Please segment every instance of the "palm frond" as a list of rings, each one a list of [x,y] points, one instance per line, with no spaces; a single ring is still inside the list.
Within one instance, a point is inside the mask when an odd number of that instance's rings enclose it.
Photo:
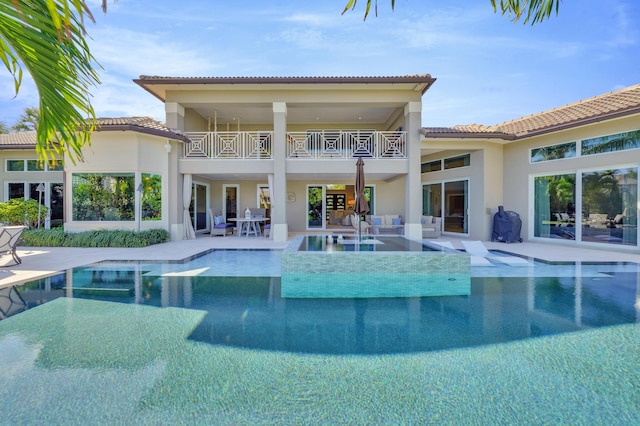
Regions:
[[[95,113],[89,99],[89,89],[100,82],[94,66],[99,66],[90,52],[84,37],[83,16],[92,18],[83,0],[52,0],[28,2],[19,2],[12,0],[0,0],[0,56],[5,66],[13,76],[17,92],[20,86],[23,67],[31,75],[39,93],[40,120],[38,125],[36,151],[42,160],[54,159],[54,154],[65,155],[73,162],[82,158],[82,147],[90,143],[89,137],[95,126]]]

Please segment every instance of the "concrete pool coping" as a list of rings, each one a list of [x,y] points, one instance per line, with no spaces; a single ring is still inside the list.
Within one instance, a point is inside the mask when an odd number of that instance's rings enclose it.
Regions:
[[[43,248],[19,246],[17,251],[22,260],[22,264],[8,267],[0,267],[0,287],[23,283],[53,275],[59,272],[91,263],[109,260],[157,260],[178,261],[214,249],[264,249],[283,250],[289,242],[276,242],[264,237],[211,237],[207,234],[198,236],[195,240],[174,241],[142,248]],[[530,242],[506,244],[495,242],[485,242],[487,248],[548,261],[617,262],[631,262],[640,264],[640,253],[635,252],[611,251],[611,247],[593,248],[578,247],[565,244],[548,244],[537,242]],[[438,239],[428,239],[423,241],[451,241],[456,249],[462,249],[461,238],[444,236]],[[290,240],[300,234],[291,233]]]

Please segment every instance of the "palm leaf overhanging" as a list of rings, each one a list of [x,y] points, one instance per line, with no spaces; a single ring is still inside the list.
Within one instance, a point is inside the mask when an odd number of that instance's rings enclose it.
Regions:
[[[495,12],[498,10],[498,6],[503,15],[513,16],[513,21],[516,22],[523,19],[523,24],[531,21],[532,25],[541,22],[550,17],[554,10],[557,16],[559,10],[560,0],[489,0]],[[358,0],[349,0],[342,13],[346,13],[349,9],[354,10]],[[364,19],[366,19],[370,11],[373,0],[367,0],[365,8]],[[395,0],[390,0],[392,11],[395,7]],[[375,0],[375,11],[376,17],[378,8],[377,0]]]
[[[38,124],[36,151],[41,159],[53,159],[55,154],[66,155],[73,161],[82,158],[81,148],[90,142],[90,134],[95,128],[95,113],[89,99],[89,88],[100,83],[93,65],[98,65],[91,53],[85,39],[83,17],[94,19],[83,0],[0,0],[0,58],[13,77],[16,95],[22,82],[24,68],[31,75],[39,94],[40,119]]]

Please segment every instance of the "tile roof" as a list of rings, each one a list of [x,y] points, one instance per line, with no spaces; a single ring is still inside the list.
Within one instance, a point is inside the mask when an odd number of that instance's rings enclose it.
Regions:
[[[188,138],[176,130],[168,128],[165,124],[149,117],[122,117],[118,118],[97,118],[97,124],[96,131],[123,131],[127,130],[164,137],[185,142],[191,142]]]
[[[495,137],[510,140],[524,138],[614,118],[640,113],[640,84],[597,96],[556,108],[502,123],[492,126],[474,125],[454,126],[450,128],[422,128],[420,132],[428,138],[447,137],[451,138],[464,137]]]
[[[169,128],[163,123],[148,117],[121,117],[117,118],[97,118],[97,124],[96,131],[133,131],[186,142],[190,142],[190,140],[178,132]],[[26,131],[6,134],[0,134],[0,149],[7,149],[34,148],[36,144],[36,131]]]
[[[10,148],[26,149],[31,148],[35,148],[36,138],[36,132],[34,129],[33,131],[15,132],[17,133],[0,134],[0,146],[5,149]]]

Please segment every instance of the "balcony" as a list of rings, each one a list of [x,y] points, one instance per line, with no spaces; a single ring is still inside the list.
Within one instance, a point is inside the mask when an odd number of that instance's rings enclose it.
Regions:
[[[272,159],[272,148],[273,132],[267,131],[256,131],[254,132],[186,132],[185,134],[192,142],[183,145],[183,158],[235,159]]]
[[[349,159],[357,157],[380,158],[406,158],[406,132],[402,131],[381,132],[371,131],[337,131],[332,130],[328,131],[287,132],[287,158],[303,158],[326,159],[335,158]]]
[[[286,159],[349,159],[358,157],[388,159],[398,158],[403,159],[407,157],[406,148],[407,133],[403,131],[390,131],[386,132],[353,130],[346,131],[336,130],[321,131],[287,132],[286,137]],[[188,132],[184,134],[193,142],[183,145],[183,158],[236,159],[272,159],[273,131],[255,131],[253,132]]]

